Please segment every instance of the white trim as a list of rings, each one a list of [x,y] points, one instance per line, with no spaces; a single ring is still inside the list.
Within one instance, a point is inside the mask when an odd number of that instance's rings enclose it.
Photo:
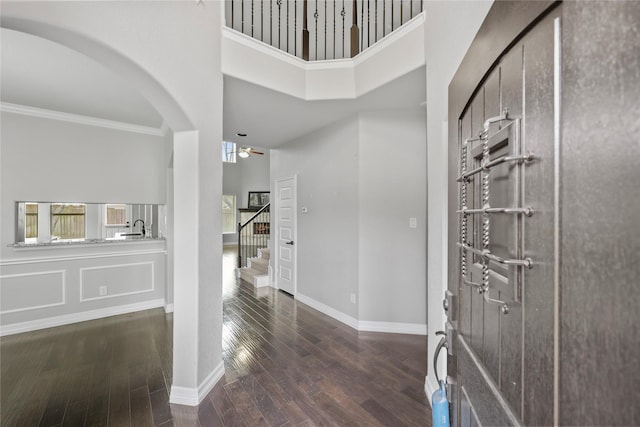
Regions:
[[[431,397],[436,390],[433,385],[429,380],[428,376],[425,376],[425,380],[424,389],[429,405],[432,407],[433,401],[432,403]]]
[[[223,74],[299,98],[307,101],[331,99],[355,99],[405,74],[425,65],[424,49],[417,49],[417,54],[397,64],[388,73],[378,76],[375,70],[367,65],[375,57],[383,52],[395,49],[406,49],[406,42],[424,44],[425,12],[421,12],[403,25],[360,53],[356,57],[327,60],[307,61],[226,26],[222,27]],[[238,49],[252,49],[252,60],[257,60],[256,64],[262,64],[266,61],[277,63],[277,67],[290,68],[286,71],[295,75],[294,82],[278,82],[242,68],[244,57],[239,58],[233,52]],[[328,82],[335,77],[336,72],[343,75],[347,81],[342,89],[330,94],[316,91],[310,82],[324,81]],[[358,77],[361,73],[366,74],[364,81]]]
[[[223,246],[236,246],[238,245],[238,241],[237,240],[235,241],[230,241],[232,242],[226,241],[228,242],[223,242]],[[236,232],[235,234],[237,234]]]
[[[359,321],[358,326],[358,331],[377,332],[390,333],[403,334],[422,335],[427,336],[427,325],[425,324],[406,323],[386,322],[364,321]]]
[[[295,298],[296,300],[309,306],[349,326],[354,329],[358,330],[358,320],[350,316],[332,308],[305,295],[298,293]]]
[[[380,51],[391,45],[402,38],[409,33],[425,25],[425,12],[423,11],[410,20],[381,39],[369,48],[367,48],[357,55],[353,60],[355,66],[359,65],[364,62],[373,57]]]
[[[284,62],[297,67],[302,70],[307,71],[333,69],[351,69],[373,57],[381,50],[394,43],[409,33],[423,26],[425,22],[425,12],[423,11],[407,22],[372,45],[361,52],[355,58],[343,58],[327,60],[311,61],[306,61],[301,58],[288,53],[265,42],[259,40],[227,26],[223,26],[222,31],[223,37],[266,54],[276,57]]]
[[[148,126],[139,125],[117,121],[86,116],[33,107],[4,102],[0,102],[0,111],[47,119],[73,123],[84,125],[111,129],[155,136],[164,136],[162,129]]]
[[[282,61],[304,70],[306,62],[302,59],[270,45],[257,39],[226,26],[223,26],[222,31],[222,37],[259,51],[268,55],[273,56]]]
[[[198,406],[200,403],[208,394],[225,373],[224,367],[224,363],[220,362],[218,366],[213,370],[197,388],[184,387],[172,385],[170,394],[169,403],[190,406]]]
[[[5,279],[15,277],[33,276],[50,274],[54,274],[61,273],[62,278],[61,282],[62,290],[61,288],[62,301],[57,303],[48,304],[37,306],[31,306],[24,308],[20,308],[2,311],[0,309],[0,314],[6,314],[27,311],[37,309],[59,306],[66,305],[66,270],[55,270],[53,271],[47,271],[32,273],[27,273],[7,275],[0,276],[0,283]]]
[[[335,319],[360,332],[374,332],[419,335],[427,335],[427,324],[422,324],[387,322],[361,321],[311,298],[305,295],[298,293],[295,297],[296,300],[313,308]]]
[[[23,322],[16,323],[0,326],[0,336],[10,335],[65,325],[80,322],[140,311],[162,307],[164,306],[164,298],[142,302],[76,313]]]
[[[280,183],[289,180],[293,180],[293,197],[292,216],[294,225],[293,236],[293,240],[296,240],[298,235],[298,215],[297,211],[298,207],[298,178],[297,174],[281,177],[274,180],[274,197],[272,201],[274,207],[273,211],[276,213],[273,219],[274,225],[274,236],[275,236],[273,249],[268,247],[270,254],[270,258],[274,258],[273,262],[275,267],[273,273],[274,280],[270,284],[277,289],[281,289],[278,280],[278,275],[276,272],[280,272],[279,239],[280,239],[279,232],[280,227],[279,220],[279,197],[278,192]],[[298,244],[293,244],[294,272],[294,290],[293,294],[297,299],[298,286],[297,288],[298,270]],[[269,266],[272,266],[270,261]]]
[[[107,299],[118,297],[147,293],[155,291],[155,261],[149,261],[147,262],[142,262],[101,266],[81,268],[79,270],[79,283],[80,301],[81,303],[91,301]],[[137,265],[151,265],[151,288],[137,291],[101,296],[90,298],[84,298],[83,291],[84,271],[93,270],[99,270],[123,267],[134,266]]]
[[[60,262],[72,260],[79,260],[96,259],[126,256],[133,256],[155,254],[162,254],[166,255],[167,253],[166,249],[159,249],[155,250],[122,252],[116,252],[91,255],[77,255],[57,257],[26,258],[19,259],[5,260],[0,261],[0,266],[18,265],[51,262]]]
[[[172,303],[170,304],[165,304],[164,309],[166,314],[175,312],[174,311],[174,304]]]
[[[172,385],[170,393],[169,402],[172,404],[176,404],[190,406],[196,406],[199,404],[198,393],[197,389],[195,388],[184,387]]]
[[[198,404],[203,400],[214,387],[219,380],[224,376],[225,370],[223,360],[218,365],[205,379],[198,387]]]

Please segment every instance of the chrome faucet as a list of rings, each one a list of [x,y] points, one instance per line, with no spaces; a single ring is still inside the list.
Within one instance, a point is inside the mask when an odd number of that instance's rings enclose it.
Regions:
[[[144,220],[140,219],[138,219],[133,223],[132,227],[132,231],[134,229],[138,221],[139,223],[139,220],[142,224],[141,229],[142,236],[144,236],[146,235],[145,226]]]

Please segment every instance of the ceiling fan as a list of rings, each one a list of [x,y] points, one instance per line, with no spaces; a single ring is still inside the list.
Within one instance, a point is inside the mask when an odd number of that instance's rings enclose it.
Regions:
[[[265,153],[258,151],[255,150],[251,147],[243,146],[239,148],[237,155],[242,158],[247,158],[251,155],[262,155]]]

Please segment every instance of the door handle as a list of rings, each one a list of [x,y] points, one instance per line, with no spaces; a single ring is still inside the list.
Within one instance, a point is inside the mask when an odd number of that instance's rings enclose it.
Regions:
[[[285,242],[285,244],[290,245],[294,245],[294,241],[292,239],[291,241]]]

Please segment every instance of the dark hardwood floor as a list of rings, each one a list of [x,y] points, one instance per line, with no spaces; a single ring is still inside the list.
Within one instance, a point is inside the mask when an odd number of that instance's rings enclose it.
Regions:
[[[225,249],[223,352],[225,375],[197,409],[168,404],[172,370],[172,316],[158,309],[5,337],[0,340],[0,422],[2,426],[149,426],[153,425],[172,426],[421,426],[430,425],[430,411],[423,389],[426,366],[426,336],[417,336],[358,332],[270,288],[255,289],[247,283],[235,279],[233,272],[234,253]]]

